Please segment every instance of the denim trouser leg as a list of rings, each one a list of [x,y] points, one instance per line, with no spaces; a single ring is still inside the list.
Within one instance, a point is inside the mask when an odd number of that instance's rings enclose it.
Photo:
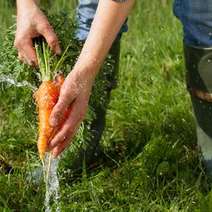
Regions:
[[[113,44],[109,52],[105,62],[101,68],[92,91],[92,93],[89,104],[94,114],[94,118],[92,120],[89,124],[89,133],[91,133],[91,138],[87,138],[85,148],[80,148],[77,153],[75,158],[71,160],[71,169],[77,172],[81,172],[83,166],[83,162],[85,162],[86,167],[89,168],[93,166],[102,156],[101,148],[99,144],[105,125],[105,120],[106,112],[110,99],[111,92],[116,86],[117,79],[118,75],[119,64],[120,44],[120,39],[116,39]],[[77,10],[77,14],[78,28],[76,34],[77,39],[83,43],[86,39],[90,30],[91,25],[95,15],[98,4],[98,0],[79,0],[79,4]],[[101,92],[101,98],[96,99],[95,93]],[[126,24],[121,28],[120,34],[126,30]],[[102,84],[101,90],[99,90],[98,83]]]
[[[212,101],[210,95],[212,92],[212,63],[210,62],[212,58],[212,0],[175,0],[174,5],[174,11],[175,15],[179,18],[183,26],[184,38],[185,61],[186,65],[187,73],[187,85],[191,94],[191,98],[197,123],[197,133],[198,145],[200,146],[208,174],[212,176],[212,127],[210,127],[212,122]]]
[[[86,40],[87,37],[90,30],[91,25],[95,15],[99,0],[79,0],[79,4],[77,10],[77,16],[78,28],[76,34],[77,39],[81,40],[82,41]],[[119,35],[118,34],[119,38],[123,32],[127,32],[128,28],[126,23],[125,23],[120,30]]]
[[[196,46],[207,47],[211,47],[212,45],[212,1],[210,0],[175,0],[174,5],[174,13],[180,20],[182,22],[184,34],[184,42],[189,45]]]
[[[101,163],[104,158],[104,154],[101,150],[100,141],[105,127],[106,119],[106,113],[110,100],[111,93],[114,88],[116,88],[119,69],[120,44],[120,40],[116,40],[113,44],[104,63],[105,65],[102,66],[96,79],[95,84],[93,88],[89,103],[89,107],[93,109],[92,110],[94,116],[91,121],[86,123],[85,129],[89,131],[89,133],[85,133],[85,139],[83,143],[83,146],[78,149],[74,154],[74,158],[70,158],[71,163],[69,163],[69,168],[71,168],[73,172],[77,173],[81,173],[84,164],[87,169],[97,166],[99,162]],[[96,94],[97,95],[102,98],[97,98]]]
[[[77,14],[78,28],[76,33],[76,37],[80,40],[86,40],[88,34],[93,20],[95,15],[98,4],[98,0],[79,0],[79,4],[77,10]]]

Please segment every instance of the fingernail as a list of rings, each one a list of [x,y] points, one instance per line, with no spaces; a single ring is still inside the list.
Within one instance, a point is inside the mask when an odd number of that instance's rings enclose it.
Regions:
[[[57,156],[57,152],[53,151],[52,152],[53,158],[56,158]]]

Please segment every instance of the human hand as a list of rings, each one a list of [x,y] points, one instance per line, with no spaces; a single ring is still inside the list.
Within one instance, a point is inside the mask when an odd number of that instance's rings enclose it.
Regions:
[[[61,89],[59,99],[52,112],[50,118],[50,124],[52,127],[56,127],[60,124],[64,117],[64,113],[67,109],[71,107],[70,113],[63,126],[55,136],[50,142],[48,148],[52,153],[54,157],[57,157],[64,149],[68,147],[78,128],[86,113],[94,79],[94,78],[87,74],[80,73],[76,70],[72,70],[67,77]]]
[[[34,1],[22,1],[18,2],[17,0],[17,26],[14,45],[17,48],[18,52],[18,56],[21,61],[30,65],[38,66],[38,63],[35,50],[33,46],[33,38],[40,37],[38,36],[43,36],[54,53],[59,54],[60,54],[61,50],[59,44],[58,39],[47,19],[45,15],[43,13],[38,7]]]

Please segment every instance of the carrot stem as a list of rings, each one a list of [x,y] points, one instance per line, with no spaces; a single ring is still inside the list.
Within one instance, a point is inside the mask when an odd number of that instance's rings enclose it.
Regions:
[[[66,54],[70,46],[70,43],[66,48],[58,62],[56,64],[54,70],[55,74],[57,72],[61,65],[64,61],[66,57]]]

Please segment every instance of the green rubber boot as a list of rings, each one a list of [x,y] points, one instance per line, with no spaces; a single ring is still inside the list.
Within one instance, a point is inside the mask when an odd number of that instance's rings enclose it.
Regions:
[[[197,126],[197,141],[202,153],[204,163],[206,167],[206,172],[210,178],[212,175],[212,48],[199,48],[185,45],[184,47],[186,68],[187,70],[187,88],[190,93],[194,112],[196,118]]]

